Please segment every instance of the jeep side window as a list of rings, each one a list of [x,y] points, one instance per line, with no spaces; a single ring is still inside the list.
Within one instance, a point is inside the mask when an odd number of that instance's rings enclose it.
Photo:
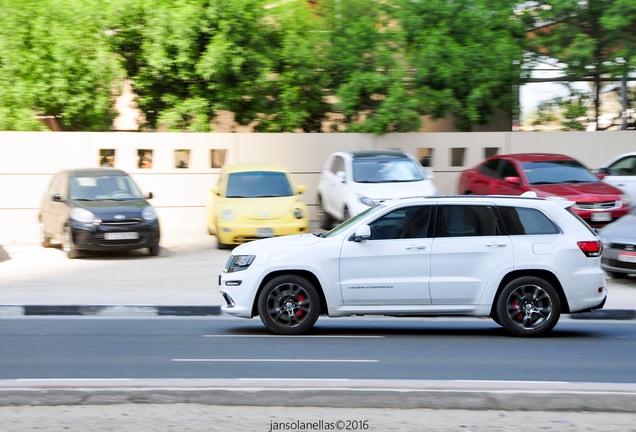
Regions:
[[[370,224],[371,232],[370,240],[404,239],[415,238],[425,238],[427,237],[432,206],[412,206],[397,209],[381,217]]]
[[[502,235],[497,225],[497,220],[493,206],[449,205],[442,206],[441,215],[440,237],[447,237],[482,236],[495,236]]]
[[[499,209],[503,219],[504,224],[509,235],[530,235],[557,234],[560,232],[554,223],[542,212],[536,209],[516,207],[508,207],[500,206]]]

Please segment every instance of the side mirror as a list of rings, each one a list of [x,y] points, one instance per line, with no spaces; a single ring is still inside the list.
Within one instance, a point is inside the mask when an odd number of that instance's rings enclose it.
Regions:
[[[52,200],[55,202],[62,202],[64,201],[62,195],[60,194],[55,194],[52,196]]]
[[[344,183],[346,182],[346,174],[344,171],[340,171],[336,173],[336,176],[339,182]]]
[[[152,192],[148,192],[147,197],[147,199],[152,199],[154,196]]]
[[[212,194],[219,195],[220,191],[220,188],[217,186],[210,189],[210,190]]]
[[[361,242],[370,238],[371,234],[371,230],[369,225],[362,225],[357,228],[354,234],[351,238],[350,240],[357,242]]]
[[[603,180],[606,176],[608,174],[604,173],[600,173],[600,172],[596,174],[596,175],[599,180]]]
[[[299,194],[306,192],[307,188],[307,186],[303,185],[297,185],[297,189]]]
[[[512,176],[510,177],[505,177],[504,180],[507,184],[508,183],[515,185],[519,185],[521,184],[521,180],[520,177]]]

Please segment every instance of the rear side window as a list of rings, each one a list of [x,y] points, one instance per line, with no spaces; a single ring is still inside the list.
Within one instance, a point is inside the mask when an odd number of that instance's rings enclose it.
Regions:
[[[509,235],[529,235],[556,234],[561,233],[556,226],[546,215],[537,209],[518,207],[499,207],[505,226]]]
[[[497,221],[493,207],[489,206],[453,205],[444,205],[441,211],[441,218],[440,237],[447,237],[482,236],[492,236],[501,235],[497,225]]]

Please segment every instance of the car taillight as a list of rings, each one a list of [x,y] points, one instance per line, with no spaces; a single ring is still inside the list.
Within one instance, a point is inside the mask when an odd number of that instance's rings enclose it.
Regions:
[[[581,241],[577,242],[578,246],[587,257],[597,257],[601,255],[603,249],[603,245],[602,241]]]

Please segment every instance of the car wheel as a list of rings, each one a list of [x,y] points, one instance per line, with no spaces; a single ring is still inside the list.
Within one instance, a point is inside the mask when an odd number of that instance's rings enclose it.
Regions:
[[[559,319],[561,311],[560,299],[554,287],[545,280],[529,276],[516,279],[506,285],[498,298],[496,311],[499,322],[508,332],[518,336],[536,336],[549,331],[555,326]]]
[[[606,271],[606,272],[611,278],[616,279],[623,279],[627,277],[627,274],[625,273],[610,271]]]
[[[50,246],[50,242],[51,238],[46,232],[42,223],[39,224],[39,229],[40,241],[41,245],[46,248]]]
[[[305,333],[315,324],[320,312],[320,298],[313,284],[303,277],[292,275],[283,275],[275,278],[268,282],[260,293],[257,306],[259,315],[265,326],[273,333],[284,335],[293,335]]]
[[[327,230],[331,230],[331,229],[333,225],[333,221],[332,219],[324,209],[322,202],[322,199],[319,195],[318,200],[318,216],[320,224],[322,229]]]
[[[67,255],[69,259],[74,259],[79,257],[80,253],[73,241],[71,229],[68,226],[64,228],[64,230],[62,245],[62,249]]]
[[[151,256],[157,256],[159,253],[159,245],[158,245],[148,248],[149,254]]]

